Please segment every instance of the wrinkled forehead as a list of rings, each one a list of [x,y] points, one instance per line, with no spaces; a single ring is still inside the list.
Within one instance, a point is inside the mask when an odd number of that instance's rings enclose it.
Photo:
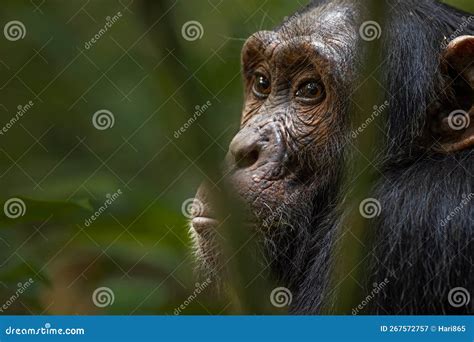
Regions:
[[[330,3],[301,11],[287,18],[276,30],[284,38],[288,37],[287,34],[294,35],[321,35],[334,34],[338,35],[353,32],[355,27],[358,16],[358,8],[351,2],[346,2],[332,1]]]
[[[242,56],[245,57],[246,49],[256,52],[263,58],[280,64],[291,63],[293,58],[308,56],[317,56],[330,63],[346,64],[353,56],[359,37],[356,21],[356,12],[352,6],[340,5],[324,5],[293,15],[273,31],[263,31],[255,33],[247,42]]]

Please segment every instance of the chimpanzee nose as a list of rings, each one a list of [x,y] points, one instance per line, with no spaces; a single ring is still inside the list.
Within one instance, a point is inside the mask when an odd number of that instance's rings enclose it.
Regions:
[[[260,134],[252,129],[244,129],[239,132],[233,139],[230,145],[229,150],[230,154],[229,158],[229,162],[236,168],[240,169],[247,168],[255,164],[258,160],[260,158],[262,146]]]

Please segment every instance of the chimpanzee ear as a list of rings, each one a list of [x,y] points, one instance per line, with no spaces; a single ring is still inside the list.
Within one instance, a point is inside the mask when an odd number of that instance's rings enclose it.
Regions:
[[[445,50],[443,58],[446,68],[452,80],[452,92],[454,96],[454,103],[450,107],[447,115],[441,119],[441,149],[446,153],[454,152],[474,147],[474,36],[469,36],[465,35],[457,38],[450,43]]]

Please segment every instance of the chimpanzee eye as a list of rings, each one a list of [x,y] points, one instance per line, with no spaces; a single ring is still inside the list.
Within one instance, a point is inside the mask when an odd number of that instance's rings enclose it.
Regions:
[[[256,96],[262,98],[266,98],[270,94],[271,88],[271,84],[269,79],[262,74],[258,73],[257,72],[254,76],[253,91]]]
[[[299,88],[296,93],[296,97],[303,101],[312,103],[321,101],[324,98],[325,92],[324,88],[321,82],[316,80],[311,80],[303,83]]]

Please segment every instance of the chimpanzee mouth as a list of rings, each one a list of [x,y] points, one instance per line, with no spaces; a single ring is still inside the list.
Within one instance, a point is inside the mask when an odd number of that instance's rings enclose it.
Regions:
[[[207,233],[212,230],[216,229],[219,223],[220,222],[216,219],[211,217],[203,216],[198,216],[193,218],[192,217],[191,224],[196,233],[200,235]]]
[[[192,218],[190,222],[192,228],[198,235],[203,236],[209,236],[219,229],[221,225],[228,221],[226,219],[220,220],[215,218],[208,215],[201,214]],[[242,220],[241,225],[251,226],[254,227],[256,223],[255,219],[249,219]]]

